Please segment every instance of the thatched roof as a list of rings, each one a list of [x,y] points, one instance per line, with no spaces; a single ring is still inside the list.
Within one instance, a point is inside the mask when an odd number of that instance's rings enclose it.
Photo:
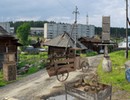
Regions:
[[[43,45],[49,46],[62,47],[67,47],[76,48],[87,49],[85,46],[78,41],[76,41],[76,47],[75,45],[75,41],[69,34],[65,32],[65,33],[58,36],[53,39],[51,39],[51,40],[44,43]]]

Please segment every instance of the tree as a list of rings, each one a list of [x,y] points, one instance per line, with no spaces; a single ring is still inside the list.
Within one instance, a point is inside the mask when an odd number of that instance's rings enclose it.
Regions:
[[[30,31],[30,24],[26,23],[23,23],[23,24],[19,26],[16,32],[17,32],[17,37],[19,40],[19,42],[25,46],[28,44],[28,38]]]

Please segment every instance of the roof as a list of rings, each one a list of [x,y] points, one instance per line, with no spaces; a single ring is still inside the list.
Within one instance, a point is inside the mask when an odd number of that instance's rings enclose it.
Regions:
[[[9,35],[7,31],[1,26],[0,27],[0,36]]]
[[[53,39],[51,39],[51,40],[44,43],[43,45],[49,46],[62,47],[67,47],[76,48],[87,49],[85,46],[78,41],[76,41],[76,47],[75,45],[75,41],[69,34],[65,32],[65,33],[58,36]]]
[[[100,43],[101,43],[101,40],[97,38],[93,37],[89,38],[91,37],[82,37],[78,40],[82,40],[82,39],[87,42]]]
[[[22,44],[18,43],[18,39],[17,39],[13,36],[8,33],[1,25],[0,28],[0,39],[2,42],[2,39],[6,40],[4,39],[8,40],[9,39],[13,41],[14,43],[14,45],[21,46],[21,45]]]

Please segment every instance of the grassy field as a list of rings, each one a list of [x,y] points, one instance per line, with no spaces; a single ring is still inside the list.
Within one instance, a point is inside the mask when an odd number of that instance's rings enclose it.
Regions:
[[[125,58],[125,51],[121,50],[122,51],[118,51],[111,53],[110,54],[110,58],[112,62],[112,72],[108,73],[103,72],[102,69],[102,61],[100,64],[98,68],[98,71],[99,79],[102,83],[111,84],[116,87],[120,89],[125,90],[129,92],[130,92],[130,84],[125,78],[125,69],[124,64],[127,60]],[[129,57],[130,60],[130,55]],[[129,53],[130,54],[130,50]]]

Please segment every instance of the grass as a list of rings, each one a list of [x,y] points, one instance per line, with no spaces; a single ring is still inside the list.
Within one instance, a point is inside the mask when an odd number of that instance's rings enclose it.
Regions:
[[[93,51],[92,51],[85,53],[79,55],[82,57],[88,57],[98,55],[98,53]]]
[[[33,67],[36,67],[41,69],[43,67],[44,69],[45,64],[45,60],[48,58],[47,53],[48,52],[42,52],[38,54],[20,54],[19,57],[18,69],[20,69],[20,68],[25,66],[26,64],[30,64],[28,65],[33,64]]]
[[[46,60],[48,58],[47,53],[48,52],[42,52],[38,54],[25,54],[27,53],[23,54],[20,54],[18,55],[19,57],[18,69],[22,68],[23,67],[27,64],[32,64],[32,67],[30,67],[27,73],[22,73],[22,76],[24,76],[35,73],[35,72],[39,71],[39,70],[44,68],[45,67],[45,63],[47,63],[43,60]],[[3,86],[7,85],[8,84],[12,82],[10,82],[4,81],[3,76],[3,74],[1,70],[0,73],[0,87]]]
[[[3,74],[1,70],[0,73],[0,87],[5,86],[7,83],[8,85],[8,82],[3,80]]]
[[[125,63],[127,60],[125,58],[125,51],[121,50],[122,51],[118,51],[111,53],[110,54],[110,58],[112,62],[112,72],[108,73],[103,72],[102,69],[102,61],[98,67],[98,73],[100,82],[108,84],[111,84],[116,87],[120,89],[125,90],[130,92],[130,85],[129,87],[130,83],[126,80],[125,75],[125,68],[123,67]],[[129,52],[130,54],[130,51]],[[130,59],[130,56],[129,57]]]

